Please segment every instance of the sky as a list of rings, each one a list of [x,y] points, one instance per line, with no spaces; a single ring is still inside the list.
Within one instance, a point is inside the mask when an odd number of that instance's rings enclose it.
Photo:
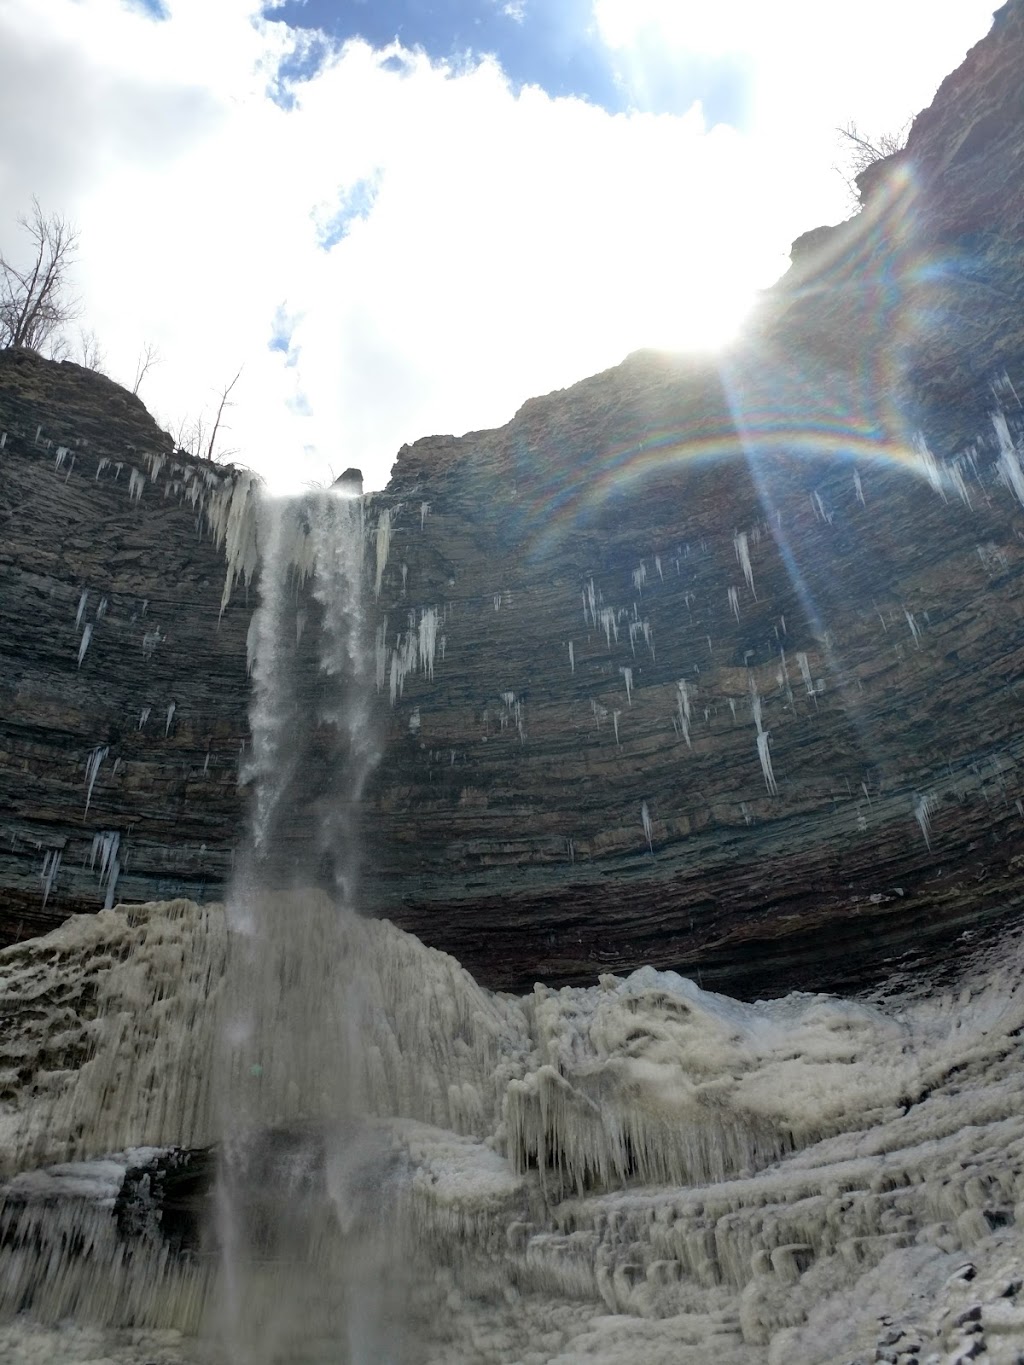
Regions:
[[[70,0],[0,0],[0,251],[16,262],[23,243],[16,221],[37,195],[44,209],[65,214],[81,231],[73,281],[83,329],[98,339],[104,372],[131,388],[145,346],[159,354],[138,393],[173,436],[210,423],[220,393],[240,370],[217,446],[284,492],[361,466],[369,489],[383,487],[400,446],[424,436],[503,425],[527,398],[567,386],[643,347],[709,351],[733,336],[754,296],[787,268],[789,242],[806,229],[850,215],[835,129],[851,120],[870,133],[891,132],[929,103],[940,81],[989,29],[994,0],[862,0],[856,9],[815,0]]]

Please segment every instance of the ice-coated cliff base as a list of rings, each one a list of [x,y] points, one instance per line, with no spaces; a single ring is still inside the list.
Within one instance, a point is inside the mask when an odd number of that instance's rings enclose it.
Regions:
[[[844,1001],[814,995],[744,1006],[650,968],[594,987],[498,998],[480,989],[456,962],[384,923],[337,917],[322,896],[281,896],[257,1022],[225,1051],[217,1044],[233,1008],[227,963],[238,949],[219,909],[182,902],[106,911],[0,953],[0,1154],[0,1361],[179,1365],[481,1362],[706,1363],[1019,1361],[1024,1358],[1024,1109],[1022,956],[1018,942],[1004,945],[998,962],[973,962],[957,994]],[[233,1162],[239,1193],[228,1221],[218,1215],[215,1143],[223,1094],[251,1084],[264,1123]],[[299,1066],[291,1061],[281,1020],[304,1000],[318,1022]],[[229,1254],[232,1227],[254,1248],[244,1261]],[[219,1326],[230,1309],[238,1328],[226,1343]]]

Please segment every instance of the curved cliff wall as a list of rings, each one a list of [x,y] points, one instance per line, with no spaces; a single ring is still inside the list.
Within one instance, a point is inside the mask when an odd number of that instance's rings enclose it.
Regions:
[[[1024,58],[1024,6],[1014,0],[914,125],[906,151],[873,171],[857,218],[795,244],[793,269],[760,303],[744,342],[714,364],[643,353],[564,392],[529,401],[502,430],[426,439],[401,451],[388,490],[367,500],[368,637],[375,635],[382,761],[367,784],[362,904],[456,955],[483,983],[506,988],[585,979],[652,961],[742,994],[853,986],[898,968],[936,973],[962,946],[1018,913],[1024,826],[1020,697],[1024,472],[1017,453],[1024,343],[1020,330],[1024,122],[1015,77]],[[244,582],[224,599],[224,537],[244,476],[175,454],[137,401],[101,377],[21,353],[0,355],[0,513],[9,529],[0,548],[0,929],[13,940],[110,899],[221,895],[243,817],[248,603]],[[299,832],[330,784],[327,770],[290,815]]]

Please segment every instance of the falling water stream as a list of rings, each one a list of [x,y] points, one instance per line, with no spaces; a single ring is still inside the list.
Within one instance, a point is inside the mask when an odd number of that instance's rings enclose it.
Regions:
[[[386,1229],[382,1203],[386,1174],[361,1126],[353,1065],[360,963],[346,943],[343,924],[358,910],[358,809],[364,782],[378,755],[370,719],[370,689],[363,611],[363,508],[361,498],[332,491],[264,501],[259,512],[262,561],[259,602],[250,636],[252,753],[246,776],[251,792],[251,829],[228,903],[229,949],[217,1100],[222,1138],[215,1210],[222,1277],[208,1330],[233,1365],[312,1360],[354,1361],[390,1359],[374,1284]]]

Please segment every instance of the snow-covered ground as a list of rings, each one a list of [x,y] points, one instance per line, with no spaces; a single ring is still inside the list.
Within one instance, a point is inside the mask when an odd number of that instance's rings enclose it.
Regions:
[[[385,923],[340,917],[324,896],[292,894],[259,922],[281,927],[263,953],[247,955],[246,929],[229,933],[223,910],[183,902],[105,911],[0,953],[0,1143],[5,1175],[0,1243],[0,1359],[13,1362],[279,1361],[755,1363],[1024,1359],[1024,1068],[1024,958],[1019,941],[1003,943],[997,960],[970,962],[958,993],[851,1000],[806,995],[743,1005],[656,970],[517,999],[484,992],[455,961]],[[126,1168],[152,1157],[138,1148],[201,1147],[232,1131],[231,1113],[248,1126],[300,1135],[302,1178],[246,1166],[273,1224],[254,1254],[207,1253],[174,1254],[155,1223],[126,1242],[110,1210]],[[242,1306],[228,1331],[222,1310],[229,1288]],[[242,1011],[241,984],[261,1008]]]

